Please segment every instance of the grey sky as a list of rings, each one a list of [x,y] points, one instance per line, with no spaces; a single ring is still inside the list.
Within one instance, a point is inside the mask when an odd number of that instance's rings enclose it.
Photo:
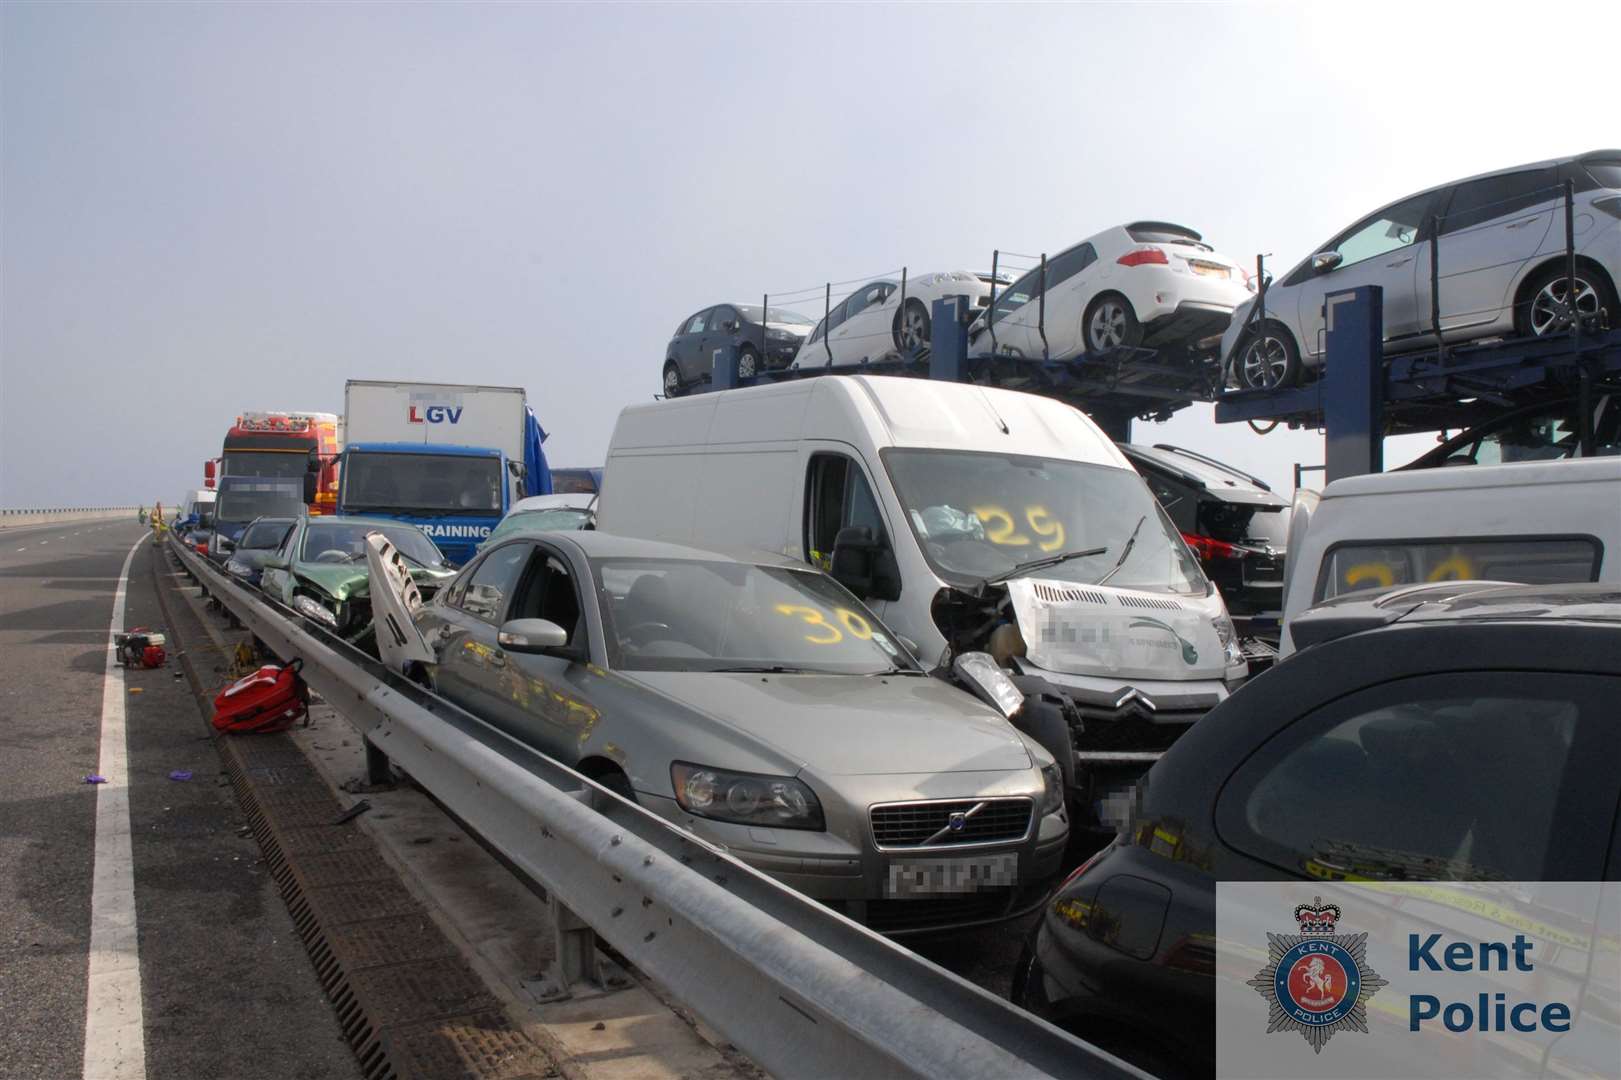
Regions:
[[[76,505],[173,497],[192,485],[242,408],[341,409],[344,379],[392,377],[523,385],[549,432],[553,464],[600,464],[619,407],[657,392],[664,343],[680,318],[709,303],[885,271],[985,267],[993,248],[1051,252],[1110,225],[1145,216],[1189,223],[1235,257],[1270,251],[1283,269],[1358,214],[1416,188],[1490,168],[1621,143],[1612,118],[1621,5],[1525,5],[1101,6],[38,5],[5,3],[0,23],[0,505]],[[1180,442],[1245,466],[1287,489],[1292,462],[1322,460],[1319,436],[1215,426],[1198,407],[1166,425],[1138,425],[1137,439]],[[1402,460],[1430,442],[1423,436],[1387,451]]]

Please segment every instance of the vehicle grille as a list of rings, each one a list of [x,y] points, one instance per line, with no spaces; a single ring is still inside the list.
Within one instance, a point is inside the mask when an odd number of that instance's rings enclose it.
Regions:
[[[1123,711],[1078,704],[1070,717],[1079,719],[1081,726],[1071,728],[1072,741],[1078,750],[1103,752],[1119,751],[1164,752],[1202,716],[1206,710],[1181,710],[1150,713],[1128,706]]]
[[[1029,798],[998,798],[882,805],[871,808],[871,822],[875,841],[882,848],[922,847],[930,838],[947,828],[952,812],[967,813],[982,803],[987,804],[980,811],[967,819],[961,831],[949,833],[930,847],[939,847],[1021,840],[1028,833],[1033,807]]]

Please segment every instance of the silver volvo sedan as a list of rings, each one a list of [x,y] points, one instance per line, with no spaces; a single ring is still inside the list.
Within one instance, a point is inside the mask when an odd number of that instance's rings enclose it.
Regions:
[[[487,548],[413,617],[423,674],[437,692],[534,747],[574,767],[785,883],[887,934],[929,931],[1008,919],[1038,904],[1060,863],[1068,832],[1059,771],[1049,754],[976,697],[926,673],[875,615],[829,576],[786,558],[744,557],[589,532],[518,535]]]

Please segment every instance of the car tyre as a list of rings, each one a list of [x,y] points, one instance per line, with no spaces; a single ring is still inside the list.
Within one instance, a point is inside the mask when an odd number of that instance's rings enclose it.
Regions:
[[[664,397],[669,398],[681,396],[684,392],[679,366],[672,360],[668,360],[663,370],[663,377]]]
[[[907,300],[902,310],[897,312],[894,322],[894,341],[897,350],[903,354],[920,351],[929,345],[931,338],[931,321],[928,311],[921,301],[914,298]]]
[[[738,350],[738,378],[752,378],[758,374],[761,368],[758,351],[751,345],[743,345]]]
[[[1555,262],[1536,272],[1528,282],[1523,293],[1524,298],[1515,311],[1515,330],[1520,337],[1542,337],[1567,331],[1570,325],[1563,318],[1569,290],[1566,266]],[[1576,310],[1585,328],[1598,325],[1601,311],[1606,314],[1608,325],[1614,327],[1621,318],[1615,287],[1603,273],[1587,265],[1578,265],[1576,275]]]
[[[1088,307],[1083,320],[1085,335],[1086,352],[1093,355],[1104,355],[1121,348],[1135,348],[1142,344],[1144,332],[1131,304],[1125,297],[1117,293],[1106,293],[1094,299]]]
[[[1267,323],[1258,329],[1249,331],[1241,341],[1233,359],[1234,373],[1239,386],[1246,390],[1269,390],[1295,385],[1299,379],[1301,366],[1298,348],[1291,334],[1275,324]]]

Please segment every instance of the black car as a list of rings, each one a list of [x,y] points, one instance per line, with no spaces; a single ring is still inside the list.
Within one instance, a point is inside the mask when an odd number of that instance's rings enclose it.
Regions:
[[[225,562],[225,568],[233,577],[254,588],[259,586],[265,562],[273,556],[286,539],[298,519],[290,517],[259,517],[248,523]]]
[[[815,325],[813,320],[786,309],[773,307],[768,312],[758,305],[723,304],[702,310],[682,321],[669,342],[663,373],[664,394],[671,398],[710,378],[715,350],[729,345],[737,349],[740,377],[751,377],[765,370],[781,369],[791,363],[805,339]]]
[[[1575,395],[1522,406],[1455,435],[1400,469],[1403,470],[1478,464],[1489,465],[1582,457],[1579,402]],[[1592,397],[1592,431],[1595,457],[1621,455],[1621,393],[1599,393]]]
[[[1194,451],[1160,443],[1152,446],[1127,444],[1119,447],[1139,471],[1200,562],[1205,574],[1219,588],[1228,611],[1240,624],[1259,615],[1254,632],[1276,641],[1291,504],[1259,479]]]
[[[1612,838],[1621,797],[1621,713],[1621,589],[1612,584],[1533,586],[1456,582],[1347,597],[1306,612],[1290,628],[1301,650],[1233,694],[1179,740],[1140,783],[1131,819],[1112,843],[1073,874],[1047,904],[1015,973],[1014,1001],[1160,1076],[1208,1076],[1214,1071],[1216,882],[1390,880],[1612,881],[1621,879],[1621,849]]]

